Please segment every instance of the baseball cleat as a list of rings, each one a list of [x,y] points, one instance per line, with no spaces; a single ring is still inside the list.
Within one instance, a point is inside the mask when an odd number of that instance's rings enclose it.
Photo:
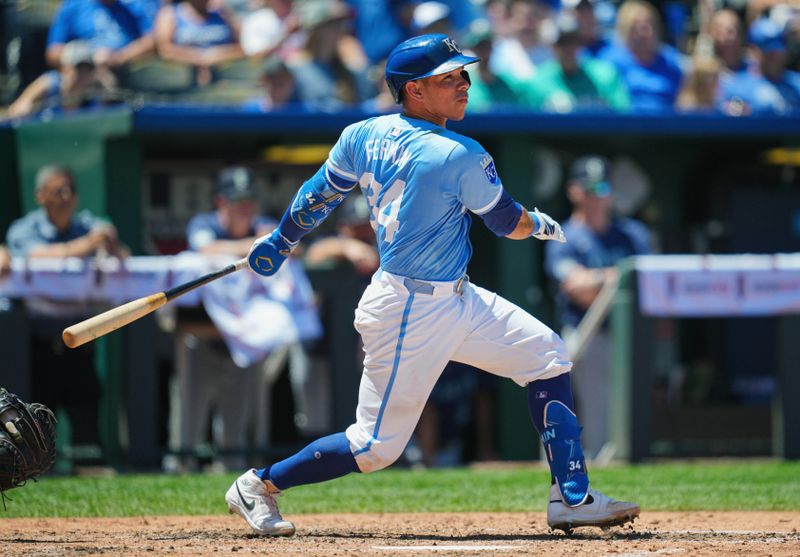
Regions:
[[[564,504],[559,489],[555,484],[550,487],[550,494],[547,512],[548,527],[555,530],[562,530],[567,534],[575,527],[593,526],[603,528],[620,525],[633,521],[640,513],[640,507],[635,503],[615,500],[596,490],[590,488],[585,502],[581,505],[572,507]]]
[[[291,522],[284,520],[279,511],[276,499],[282,492],[270,482],[261,480],[254,468],[239,477],[228,490],[225,497],[230,513],[237,513],[247,522],[256,533],[266,536],[292,536],[295,532],[295,527]]]

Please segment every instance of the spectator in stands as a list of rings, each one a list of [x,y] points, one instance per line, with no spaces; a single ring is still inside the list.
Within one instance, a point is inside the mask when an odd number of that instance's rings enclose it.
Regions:
[[[738,15],[731,9],[722,9],[715,12],[711,18],[709,25],[709,33],[712,43],[713,53],[722,63],[722,71],[734,73],[746,72],[748,65],[746,61],[744,47],[744,39],[741,21]]]
[[[90,343],[75,349],[67,349],[61,338],[61,331],[69,325],[88,317],[90,312],[83,303],[56,303],[50,300],[27,299],[26,304],[30,317],[31,338],[30,347],[33,398],[53,408],[62,408],[70,419],[73,445],[99,445],[98,422],[98,401],[100,397],[100,386],[94,364],[94,344]],[[6,243],[12,256],[23,258],[82,258],[104,254],[126,258],[130,252],[119,240],[114,226],[99,219],[86,210],[75,213],[79,203],[77,185],[71,170],[62,166],[45,166],[37,172],[35,180],[35,197],[39,208],[12,223],[7,233]]]
[[[0,277],[7,275],[11,269],[11,257],[9,251],[5,245],[0,245]]]
[[[354,8],[354,21],[355,35],[362,45],[370,66],[378,64],[386,58],[391,50],[398,44],[412,35],[411,26],[411,21],[414,8],[417,2],[409,0],[374,1],[376,0],[349,0],[348,4]]]
[[[494,37],[488,20],[478,20],[462,41],[464,48],[471,49],[480,60],[477,64],[468,69],[471,81],[468,110],[481,111],[491,110],[498,107],[524,106],[524,98],[514,91],[514,87],[518,80],[510,76],[495,74],[491,69],[494,52],[493,43]]]
[[[49,65],[57,68],[62,60],[61,52],[66,44],[74,40],[82,40],[89,41],[94,51],[94,61],[96,65],[108,67],[113,70],[121,69],[131,62],[154,53],[154,43],[152,32],[152,20],[148,15],[147,3],[139,3],[127,0],[69,0],[64,2],[54,17],[47,40],[46,58]]]
[[[329,2],[316,0],[311,0],[302,6],[300,13],[301,24],[307,35],[306,45],[302,53],[288,63],[295,76],[300,92],[302,100],[317,109],[333,111],[359,104],[372,96],[373,92],[366,69],[366,58],[352,35],[347,34],[350,21],[350,12],[346,5],[338,1]]]
[[[505,38],[511,36],[513,33],[511,29],[510,20],[509,5],[506,0],[488,0],[485,5],[486,19],[490,21],[490,26],[496,38]]]
[[[368,74],[375,90],[377,90],[377,94],[360,105],[362,110],[369,113],[385,113],[400,112],[402,107],[396,102],[391,92],[385,79],[385,61],[373,67],[369,70]]]
[[[284,62],[276,56],[272,56],[264,61],[259,80],[263,88],[264,94],[245,103],[243,109],[256,112],[271,112],[289,108],[304,109],[308,107],[303,103],[293,74]]]
[[[212,443],[215,448],[223,451],[233,451],[247,446],[247,418],[255,413],[250,409],[256,402],[255,395],[259,387],[262,362],[241,369],[233,361],[221,335],[204,311],[186,308],[179,311],[175,332],[176,361],[174,386],[171,390],[169,446],[171,450],[184,454],[176,458],[166,458],[164,464],[167,471],[193,470],[197,464],[193,452],[201,444],[205,442],[212,410],[218,415],[222,427],[212,428]],[[258,202],[252,172],[245,167],[234,166],[224,169],[219,175],[214,202],[216,208],[213,212],[198,214],[187,225],[187,238],[190,250],[207,255],[226,255],[238,258],[245,256],[256,237],[266,234],[277,224],[258,214]],[[242,457],[229,455],[214,463],[217,467],[239,466]]]
[[[285,59],[301,48],[302,37],[298,32],[300,28],[298,16],[293,12],[293,0],[255,0],[256,9],[245,15],[242,20],[240,43],[243,51],[247,56],[259,58],[267,58],[276,54]]]
[[[725,111],[731,114],[786,113],[800,108],[800,75],[786,69],[788,56],[784,30],[770,19],[762,18],[752,24],[749,33],[752,49],[753,63],[749,71],[725,76],[721,84],[722,91],[720,100],[721,106]]]
[[[658,13],[650,3],[642,0],[626,0],[619,10],[617,20],[617,31],[619,40],[601,52],[599,57],[613,63],[621,75],[630,95],[633,110],[639,112],[647,112],[671,110],[674,106],[682,81],[681,56],[676,49],[661,42],[661,25]]]
[[[520,92],[528,98],[528,105],[545,111],[564,113],[579,110],[603,110],[626,111],[630,108],[630,99],[626,88],[614,66],[602,60],[588,57],[579,57],[581,42],[578,20],[570,11],[563,11],[556,19],[556,40],[553,46],[555,58],[540,64],[535,79],[531,80]]]
[[[12,118],[20,118],[46,110],[55,112],[97,106],[111,99],[115,88],[114,77],[104,68],[99,68],[94,64],[93,50],[88,42],[76,40],[67,43],[61,52],[61,62],[58,70],[51,70],[43,74],[33,81],[8,108],[8,116]]]
[[[596,57],[604,49],[609,46],[609,41],[604,37],[595,12],[595,0],[564,0],[562,3],[562,10],[574,14],[578,23],[578,31],[581,48],[580,54],[583,56]]]
[[[590,155],[578,159],[573,163],[566,187],[566,194],[573,207],[571,217],[561,225],[569,242],[555,246],[546,246],[545,270],[558,286],[557,302],[563,337],[569,343],[585,313],[595,300],[605,283],[617,277],[616,263],[628,256],[650,252],[650,237],[644,225],[635,220],[615,217],[612,212],[612,197],[613,189],[609,161],[602,157]],[[609,441],[608,419],[611,345],[606,323],[590,342],[582,358],[573,369],[574,394],[581,413],[586,417],[582,437],[584,450],[588,456],[598,458],[602,449]]]
[[[512,36],[500,39],[495,43],[493,61],[491,68],[497,74],[510,75],[520,79],[527,79],[533,77],[537,66],[552,57],[551,49],[542,35],[542,30],[546,22],[552,18],[552,8],[543,0],[512,0],[509,10],[509,24],[512,32]]]
[[[412,30],[415,35],[430,34],[438,33],[450,36],[453,32],[452,26],[450,20],[450,9],[445,3],[434,1],[428,1],[420,3],[414,7],[412,18]]]
[[[691,68],[686,75],[675,106],[680,110],[698,112],[708,112],[716,110],[720,91],[719,85],[722,65],[718,59],[711,57],[697,56],[693,59]]]
[[[240,45],[238,25],[232,16],[224,7],[219,7],[211,0],[181,0],[173,4],[166,4],[159,10],[155,25],[155,37],[158,54],[161,58],[188,64],[197,69],[196,80],[198,86],[205,86],[213,81],[213,70],[214,66],[244,58],[244,53]]]

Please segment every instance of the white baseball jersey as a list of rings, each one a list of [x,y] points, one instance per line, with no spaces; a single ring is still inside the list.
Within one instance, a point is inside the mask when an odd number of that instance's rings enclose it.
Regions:
[[[449,360],[466,363],[524,385],[534,380],[555,377],[572,368],[563,343],[553,331],[525,311],[497,295],[469,283],[464,274],[472,251],[469,241],[470,212],[481,214],[490,211],[501,197],[502,187],[491,158],[477,142],[431,123],[397,114],[369,119],[346,128],[326,162],[328,172],[359,183],[372,211],[372,222],[377,234],[381,266],[365,291],[355,313],[355,327],[362,336],[365,354],[356,421],[345,431],[360,469],[366,473],[389,465],[401,456],[433,387]]]

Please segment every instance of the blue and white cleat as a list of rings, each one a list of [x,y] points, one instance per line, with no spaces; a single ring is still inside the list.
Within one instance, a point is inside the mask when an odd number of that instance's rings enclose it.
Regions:
[[[240,514],[256,533],[266,536],[292,536],[295,532],[295,527],[291,522],[284,520],[278,509],[276,498],[282,493],[270,482],[263,481],[256,473],[255,468],[239,476],[227,492],[225,498],[230,512]]]
[[[547,456],[551,471],[564,504],[573,507],[583,504],[587,499],[589,491],[589,480],[584,456],[580,442],[581,429],[576,416],[566,405],[559,401],[553,400],[546,404],[544,411],[544,430],[541,437]]]
[[[590,526],[599,527],[604,529],[634,521],[640,514],[640,507],[635,503],[615,500],[596,490],[590,488],[584,503],[578,506],[569,506],[564,503],[558,488],[555,484],[550,487],[550,496],[547,509],[547,521],[550,528],[556,530],[561,530],[568,534],[573,528]]]

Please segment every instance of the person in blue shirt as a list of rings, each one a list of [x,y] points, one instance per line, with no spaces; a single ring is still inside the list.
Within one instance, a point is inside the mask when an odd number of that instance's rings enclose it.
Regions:
[[[94,64],[93,50],[87,41],[75,40],[66,44],[61,55],[61,64],[58,70],[50,70],[41,75],[24,89],[18,98],[9,105],[7,115],[12,118],[20,118],[46,111],[52,113],[100,106],[113,97],[115,86],[114,78],[103,68],[99,68]]]
[[[745,54],[743,26],[741,20],[736,12],[730,9],[721,9],[716,11],[710,19],[708,33],[712,43],[713,55],[719,59],[725,73],[742,73],[747,71],[749,64]]]
[[[299,12],[301,26],[307,35],[304,48],[287,62],[296,80],[301,99],[308,106],[318,110],[335,111],[357,106],[373,96],[374,90],[368,76],[365,57],[360,45],[349,32],[351,13],[346,5],[339,1],[323,2],[315,1],[304,5]]]
[[[63,408],[71,422],[71,445],[99,445],[98,402],[101,391],[94,363],[94,346],[90,343],[73,350],[66,348],[61,338],[61,333],[65,327],[88,317],[93,309],[82,302],[55,302],[51,300],[30,298],[25,300],[30,322],[30,352],[31,381],[34,397],[54,409]],[[6,243],[13,258],[84,258],[101,255],[123,258],[129,256],[129,249],[119,240],[115,227],[86,210],[77,211],[79,201],[77,184],[71,170],[65,166],[50,165],[40,168],[36,175],[34,193],[39,207],[12,223],[7,233]]]
[[[121,68],[133,61],[152,54],[155,47],[152,31],[153,22],[145,5],[131,0],[70,0],[63,3],[54,17],[47,39],[46,58],[49,65],[57,68],[61,61],[61,51],[66,43],[78,39],[88,41],[94,50],[95,64],[113,69]]]
[[[570,12],[574,14],[578,22],[578,30],[581,47],[581,55],[591,58],[597,57],[601,51],[608,47],[610,43],[602,34],[602,29],[595,12],[595,4],[596,0],[562,0],[562,11]]]
[[[301,100],[302,96],[297,83],[292,72],[282,60],[276,56],[271,56],[264,61],[258,83],[263,87],[263,94],[242,103],[242,109],[249,112],[273,112],[287,109],[300,110],[309,110],[308,106]]]
[[[587,310],[595,300],[604,284],[616,278],[618,261],[630,256],[650,253],[650,235],[643,224],[633,219],[615,217],[613,213],[611,171],[609,161],[601,156],[589,155],[578,159],[573,163],[566,189],[567,196],[573,207],[570,217],[563,225],[563,229],[570,241],[564,244],[547,243],[545,265],[547,273],[558,287],[557,302],[563,337],[569,339],[575,332]],[[580,362],[574,368],[574,389],[577,403],[584,421],[583,441],[588,453],[596,459],[609,441],[608,412],[610,401],[611,340],[605,325],[589,343]]]
[[[471,283],[465,272],[472,253],[469,234],[473,213],[497,236],[520,240],[533,238],[566,242],[559,223],[535,209],[531,213],[515,201],[503,186],[493,160],[478,142],[446,129],[447,120],[463,120],[469,99],[470,77],[465,67],[479,60],[464,54],[451,36],[432,34],[412,38],[398,45],[387,58],[386,81],[403,113],[373,117],[346,127],[320,170],[300,187],[276,230],[255,242],[248,255],[249,268],[260,275],[273,276],[303,236],[319,225],[358,186],[366,197],[377,242],[380,265],[357,306],[354,323],[362,339],[365,356],[354,423],[342,432],[318,439],[294,455],[260,470],[252,469],[238,477],[224,496],[230,511],[238,514],[260,535],[290,536],[296,527],[280,515],[275,496],[291,487],[334,479],[350,473],[369,473],[390,466],[404,451],[432,389],[449,360],[460,362],[512,380],[527,389],[530,417],[539,432],[547,454],[552,478],[547,508],[549,526],[567,531],[579,526],[607,526],[629,522],[639,515],[639,505],[614,500],[590,487],[580,441],[580,426],[574,412],[569,370],[573,367],[563,341],[546,325],[503,297]]]
[[[71,170],[62,166],[55,165],[42,167],[37,173],[35,185],[35,195],[39,208],[12,223],[7,233],[7,244],[13,257],[89,257],[100,252],[119,257],[128,257],[129,251],[118,239],[116,228],[109,223],[92,215],[87,209],[77,212],[78,202],[78,188]]]
[[[784,28],[767,18],[761,18],[752,24],[749,33],[749,37],[752,48],[753,63],[748,71],[727,75],[722,79],[719,106],[728,113],[733,115],[775,113],[786,113],[800,109],[800,74],[787,69],[788,53]]]
[[[619,72],[629,91],[633,112],[655,112],[672,110],[681,87],[683,75],[681,54],[675,48],[661,42],[661,26],[658,13],[652,5],[642,0],[627,0],[619,9],[617,23],[618,40],[599,53],[598,57],[614,64]]]
[[[184,0],[171,4],[167,4],[159,10],[155,25],[155,37],[158,53],[161,58],[191,65],[197,69],[196,80],[198,86],[208,85],[213,79],[212,71],[215,66],[244,58],[244,52],[239,42],[239,27],[233,16],[223,6],[217,6],[210,0]]]
[[[249,415],[243,408],[254,408],[263,368],[262,361],[242,368],[235,364],[221,334],[203,309],[179,308],[175,330],[175,371],[173,380],[175,388],[171,390],[169,444],[171,450],[177,454],[165,457],[163,464],[165,471],[178,472],[197,470],[197,463],[193,452],[206,440],[212,410],[222,428],[212,428],[211,444],[223,452],[241,450],[246,444]],[[188,223],[186,233],[189,249],[200,254],[241,257],[247,253],[255,238],[275,228],[274,221],[260,215],[253,174],[248,167],[230,166],[220,172],[214,197],[215,210],[195,215]],[[215,458],[212,465],[218,468],[237,468],[243,465],[240,456],[230,454]]]

